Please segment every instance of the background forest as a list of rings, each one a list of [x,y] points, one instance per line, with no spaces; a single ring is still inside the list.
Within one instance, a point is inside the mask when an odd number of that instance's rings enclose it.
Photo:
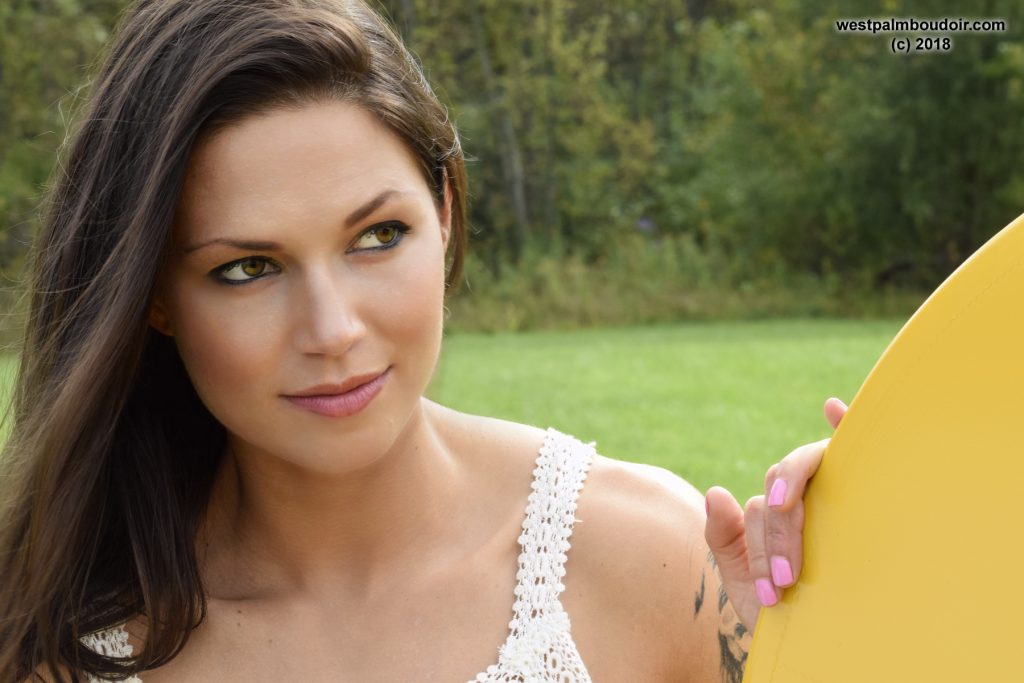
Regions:
[[[907,315],[968,255],[1024,208],[1024,126],[1024,53],[1019,30],[1024,6],[1008,2],[972,2],[969,17],[1006,19],[1004,33],[953,33],[954,47],[949,53],[893,55],[886,34],[838,34],[834,20],[845,17],[965,16],[947,3],[857,2],[714,0],[390,0],[381,5],[416,54],[460,131],[469,161],[472,238],[466,285],[450,305],[449,329],[497,331],[634,324],[703,318],[829,315]],[[18,311],[17,280],[59,148],[125,2],[121,0],[2,0],[0,9],[0,258],[8,311]],[[4,340],[14,338],[17,315],[7,317]]]

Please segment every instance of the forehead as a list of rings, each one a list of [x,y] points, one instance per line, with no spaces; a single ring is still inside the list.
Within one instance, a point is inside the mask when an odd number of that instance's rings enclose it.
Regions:
[[[364,109],[349,103],[332,101],[252,116],[224,129],[198,144],[192,151],[176,213],[177,230],[184,235],[198,234],[206,226],[239,221],[285,221],[309,211],[343,211],[390,186],[429,198],[429,191],[415,155],[397,135]]]

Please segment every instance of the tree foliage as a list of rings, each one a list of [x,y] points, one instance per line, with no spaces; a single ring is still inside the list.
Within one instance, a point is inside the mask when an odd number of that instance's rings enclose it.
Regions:
[[[655,249],[659,235],[682,238],[723,263],[722,286],[749,278],[823,277],[871,288],[885,285],[932,288],[993,233],[1022,212],[1024,173],[1017,162],[1024,151],[1024,52],[1019,33],[1024,7],[1008,2],[974,3],[971,16],[1003,18],[1010,25],[1005,33],[954,33],[954,49],[948,53],[893,55],[886,35],[837,34],[834,20],[852,16],[906,16],[892,0],[859,2],[854,14],[841,2],[725,0],[621,0],[613,4],[573,0],[386,0],[380,6],[406,38],[460,130],[469,160],[474,251],[495,275],[532,253],[580,257],[587,264],[607,263],[618,233],[645,233]],[[0,5],[3,36],[0,51],[0,266],[15,267],[37,221],[36,209],[77,97],[125,3],[118,0],[9,0]],[[961,16],[963,11],[933,0],[916,4],[915,17]]]

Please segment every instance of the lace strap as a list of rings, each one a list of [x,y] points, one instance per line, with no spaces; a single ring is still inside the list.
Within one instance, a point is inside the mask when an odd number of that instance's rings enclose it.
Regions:
[[[517,623],[522,625],[548,611],[561,612],[559,596],[566,588],[560,579],[565,575],[564,565],[567,559],[578,496],[588,473],[595,451],[595,442],[585,444],[550,427],[533,471],[534,479],[523,525],[523,531],[518,540],[522,550],[519,556],[518,584],[515,591],[517,597],[514,607]]]
[[[110,628],[80,637],[80,642],[90,649],[99,654],[119,658],[126,658],[132,656],[134,650],[129,642],[129,635],[123,623]],[[109,683],[108,679],[101,679],[88,674],[87,679],[90,683]],[[134,675],[124,679],[124,683],[141,683],[140,677]]]
[[[133,653],[133,649],[129,642],[129,635],[123,623],[115,626],[80,637],[80,642],[98,654],[115,657],[130,657]]]

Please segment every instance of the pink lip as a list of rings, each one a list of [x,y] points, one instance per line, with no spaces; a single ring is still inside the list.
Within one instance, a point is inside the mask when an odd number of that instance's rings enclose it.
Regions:
[[[345,417],[357,413],[367,406],[381,391],[390,375],[390,367],[371,381],[340,394],[312,396],[284,396],[288,401],[300,407],[323,416],[332,417]]]

